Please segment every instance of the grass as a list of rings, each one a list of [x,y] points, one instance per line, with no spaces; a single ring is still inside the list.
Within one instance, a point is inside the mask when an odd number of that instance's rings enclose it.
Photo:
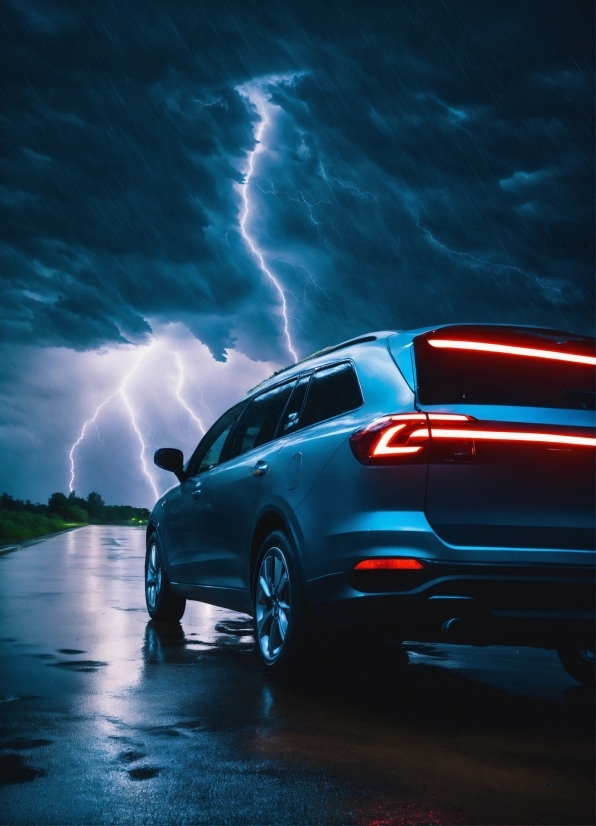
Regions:
[[[25,540],[79,526],[83,523],[66,522],[59,517],[27,512],[0,511],[0,545]]]
[[[26,540],[72,528],[79,527],[89,524],[89,520],[83,521],[67,521],[55,514],[48,515],[24,511],[18,511],[0,510],[0,545],[8,544]],[[148,520],[141,518],[132,518],[130,519],[113,519],[103,524],[142,526],[146,524]],[[95,519],[90,522],[97,524]]]

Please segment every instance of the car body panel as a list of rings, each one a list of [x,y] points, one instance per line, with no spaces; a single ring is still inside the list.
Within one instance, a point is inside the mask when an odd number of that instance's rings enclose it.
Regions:
[[[162,542],[168,575],[171,581],[192,581],[201,537],[203,533],[203,502],[192,495],[199,477],[193,477],[170,489],[160,500],[158,513],[160,538]]]
[[[425,512],[430,524],[440,538],[451,544],[458,545],[586,550],[594,547],[594,532],[595,472],[593,451],[584,447],[566,447],[541,444],[486,442],[454,439],[449,443],[431,440],[431,444]],[[489,427],[498,428],[500,422],[490,422]],[[556,433],[558,429],[551,427],[550,431]]]
[[[250,532],[253,525],[253,515],[259,499],[263,494],[263,487],[276,486],[281,483],[278,459],[284,443],[279,440],[261,446],[232,459],[205,473],[203,483],[205,503],[199,567],[193,580],[198,584],[213,587],[249,590],[250,586],[245,561],[246,549],[250,544]],[[267,463],[268,467],[264,476],[253,474],[258,461]]]

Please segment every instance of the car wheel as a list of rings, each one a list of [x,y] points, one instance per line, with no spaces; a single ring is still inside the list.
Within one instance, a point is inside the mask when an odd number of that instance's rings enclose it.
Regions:
[[[294,550],[287,536],[282,531],[275,531],[266,539],[261,548],[255,568],[253,593],[254,597],[253,609],[255,639],[262,664],[267,672],[280,675],[288,672],[297,662],[303,639],[303,619],[302,598],[298,565]]]
[[[184,614],[187,599],[171,592],[169,583],[163,563],[163,558],[159,541],[157,534],[153,533],[148,540],[145,564],[145,598],[148,612],[152,619],[163,622],[178,622]]]
[[[595,653],[592,646],[591,649],[568,646],[569,647],[559,648],[557,652],[560,660],[566,671],[577,681],[585,685],[593,687],[595,683]]]

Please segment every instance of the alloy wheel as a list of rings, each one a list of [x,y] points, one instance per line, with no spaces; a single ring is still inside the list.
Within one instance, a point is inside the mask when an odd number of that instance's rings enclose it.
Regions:
[[[146,590],[148,606],[150,611],[155,610],[161,588],[162,571],[159,559],[157,546],[154,541],[150,546],[147,563],[146,576]]]
[[[287,562],[281,550],[277,547],[271,547],[266,553],[261,563],[257,582],[256,605],[256,627],[259,646],[266,661],[271,663],[277,660],[283,648],[287,635],[290,622],[291,609],[290,594],[290,582]]]

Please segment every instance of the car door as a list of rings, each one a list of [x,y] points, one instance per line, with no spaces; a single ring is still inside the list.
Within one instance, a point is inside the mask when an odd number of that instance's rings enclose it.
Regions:
[[[241,403],[225,413],[210,429],[203,438],[185,468],[187,479],[169,493],[166,498],[164,508],[163,530],[166,541],[171,581],[183,584],[199,584],[204,562],[202,555],[205,549],[202,539],[205,523],[205,511],[208,507],[203,494],[203,479],[210,470],[218,465],[222,458],[224,447],[245,406]]]
[[[203,585],[216,588],[249,590],[247,557],[255,505],[264,480],[270,476],[284,439],[278,436],[278,424],[297,381],[290,380],[260,394],[252,399],[239,422],[224,462],[203,476],[204,518],[202,537],[203,547],[198,581]]]
[[[430,444],[426,507],[427,520],[441,538],[452,545],[484,548],[551,549],[585,551],[594,549],[594,411],[594,356],[593,345],[586,340],[548,332],[465,327],[439,330],[415,340],[415,349],[419,400],[423,409],[431,415],[429,423]],[[461,416],[461,421],[444,421],[439,414]]]
[[[293,509],[297,508],[305,498],[328,461],[346,437],[345,429],[337,417],[357,409],[363,404],[363,396],[354,365],[350,360],[337,363],[323,366],[312,372],[306,388],[306,396],[302,409],[297,412],[300,397],[295,400],[293,395],[282,422],[282,428],[293,435],[279,457],[283,470],[284,498]],[[295,393],[298,397],[299,385]]]

